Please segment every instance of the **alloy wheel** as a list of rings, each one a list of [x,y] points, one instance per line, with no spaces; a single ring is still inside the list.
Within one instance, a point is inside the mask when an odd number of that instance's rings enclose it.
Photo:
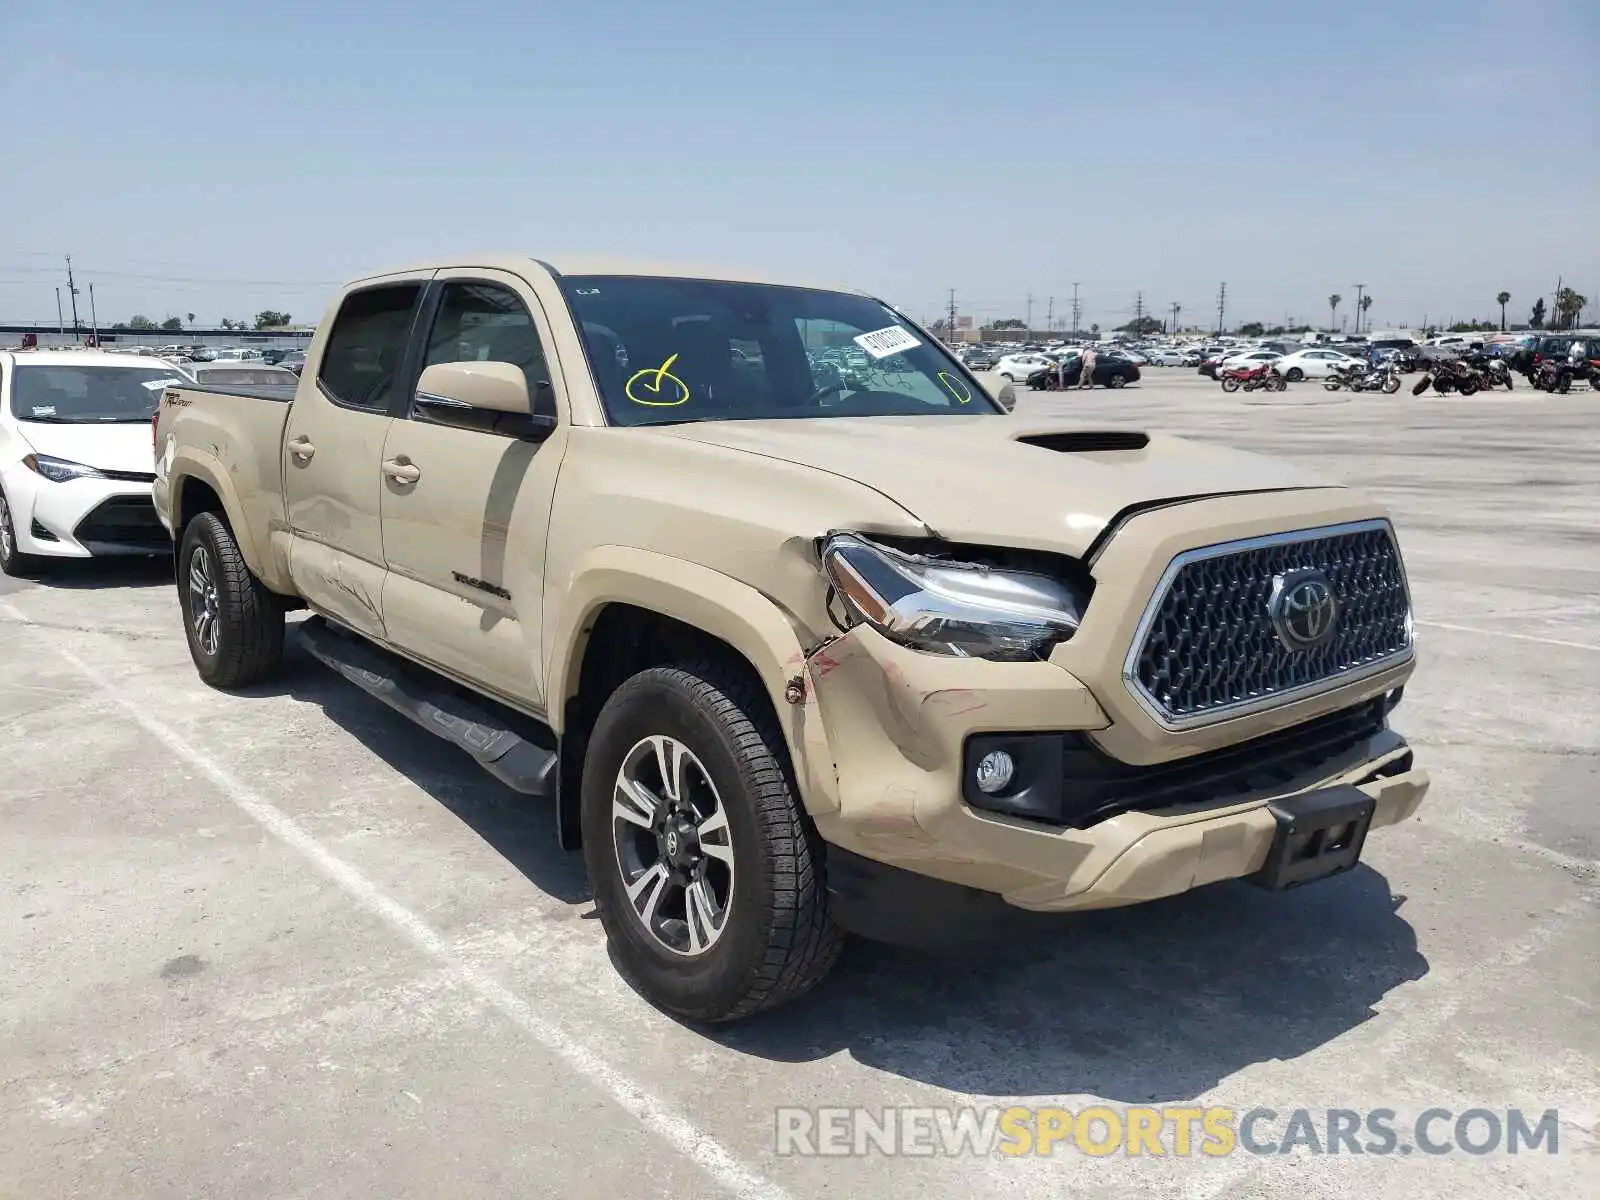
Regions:
[[[190,558],[188,580],[190,619],[197,640],[203,652],[208,656],[217,654],[220,639],[219,600],[217,588],[208,553],[204,546],[195,546]]]
[[[672,737],[654,734],[639,741],[626,755],[615,779],[611,821],[616,860],[633,915],[656,943],[675,955],[700,956],[716,944],[726,930],[735,890],[734,852],[726,808],[704,764],[686,745]]]
[[[0,494],[0,560],[9,562],[17,551],[17,547],[13,524],[11,511],[8,503],[4,496]]]

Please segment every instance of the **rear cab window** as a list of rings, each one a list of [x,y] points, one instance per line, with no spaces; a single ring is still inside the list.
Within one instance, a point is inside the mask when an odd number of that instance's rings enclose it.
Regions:
[[[331,328],[318,373],[318,384],[331,401],[344,407],[373,412],[387,412],[391,406],[395,385],[405,361],[411,329],[423,287],[420,281],[370,287],[349,294],[342,303]]]

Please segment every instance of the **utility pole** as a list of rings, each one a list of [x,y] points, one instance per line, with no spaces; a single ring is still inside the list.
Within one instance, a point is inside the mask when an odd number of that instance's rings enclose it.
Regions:
[[[947,337],[954,340],[956,331],[956,314],[955,289],[951,288],[948,293],[947,326]]]
[[[1357,283],[1353,285],[1356,291],[1356,300],[1354,309],[1355,317],[1355,333],[1359,334],[1361,326],[1361,318],[1362,310],[1361,303],[1363,291],[1366,286],[1364,283]]]
[[[1032,328],[1032,320],[1033,298],[1032,294],[1028,293],[1026,297],[1026,313],[1025,317],[1026,333],[1025,337],[1031,340]]]
[[[1053,331],[1053,306],[1054,298],[1052,296],[1048,298],[1047,307],[1047,316],[1046,327],[1047,331]]]
[[[55,289],[58,311],[58,333],[64,335],[64,320],[59,285]]]
[[[1072,316],[1072,331],[1075,336],[1079,334],[1080,328],[1081,307],[1079,300],[1079,291],[1080,283],[1074,281],[1073,285]]]
[[[78,341],[80,337],[80,323],[76,303],[76,298],[78,291],[75,286],[73,279],[70,254],[66,258],[66,263],[68,278],[68,287],[74,319],[74,341]]]
[[[1171,333],[1176,334],[1179,328],[1179,315],[1181,311],[1181,305],[1177,302],[1172,302],[1170,306],[1171,316]]]
[[[94,286],[91,282],[89,286],[89,292],[91,312],[91,318],[92,340],[94,345],[98,348],[98,331],[94,297]]]
[[[1219,290],[1217,316],[1218,314],[1217,334],[1220,338],[1223,332],[1225,314],[1226,292],[1226,284],[1224,281],[1220,286]]]
[[[1564,285],[1564,277],[1558,275],[1558,280],[1552,299],[1549,328],[1554,329],[1565,328],[1561,322],[1561,311],[1560,300]]]
[[[1134,332],[1136,336],[1142,335],[1143,308],[1142,299],[1142,290],[1136,293],[1135,319],[1134,324]]]

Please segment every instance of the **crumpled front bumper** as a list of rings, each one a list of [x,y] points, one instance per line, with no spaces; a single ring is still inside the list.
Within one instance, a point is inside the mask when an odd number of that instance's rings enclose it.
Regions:
[[[1055,662],[1001,663],[927,655],[899,646],[860,626],[812,655],[808,663],[808,702],[818,705],[837,769],[837,804],[812,808],[823,839],[864,859],[999,896],[1015,907],[1049,911],[1126,905],[1171,895],[1212,882],[1249,875],[1262,867],[1274,838],[1275,820],[1267,806],[1275,799],[1325,787],[1352,784],[1375,800],[1372,829],[1394,824],[1413,815],[1429,787],[1427,772],[1410,766],[1406,744],[1388,730],[1336,755],[1308,777],[1210,805],[1124,812],[1083,828],[1061,827],[976,810],[962,799],[963,746],[971,734],[996,732],[1105,731],[1112,723],[1088,686]],[[1404,682],[1410,663],[1317,698],[1315,712],[1329,713],[1375,700]]]

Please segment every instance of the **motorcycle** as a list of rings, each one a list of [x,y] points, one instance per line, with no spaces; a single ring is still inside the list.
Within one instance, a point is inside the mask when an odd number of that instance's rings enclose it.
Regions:
[[[1353,392],[1380,392],[1392,394],[1398,391],[1401,385],[1398,369],[1391,360],[1378,367],[1356,366],[1337,370],[1324,381],[1325,390],[1332,392],[1347,388]]]
[[[1456,391],[1463,396],[1475,395],[1482,386],[1478,373],[1467,364],[1458,360],[1438,362],[1428,369],[1412,388],[1412,395],[1421,395],[1431,385],[1437,394],[1446,395]]]
[[[1593,388],[1600,390],[1600,383],[1596,383],[1596,373],[1592,362],[1574,362],[1550,358],[1540,362],[1533,374],[1533,386],[1537,389],[1555,394],[1567,394],[1575,380],[1587,379]]]
[[[1241,390],[1251,392],[1256,390],[1285,391],[1288,383],[1279,371],[1269,363],[1263,363],[1253,368],[1236,368],[1223,371],[1220,380],[1222,390],[1231,393]]]

